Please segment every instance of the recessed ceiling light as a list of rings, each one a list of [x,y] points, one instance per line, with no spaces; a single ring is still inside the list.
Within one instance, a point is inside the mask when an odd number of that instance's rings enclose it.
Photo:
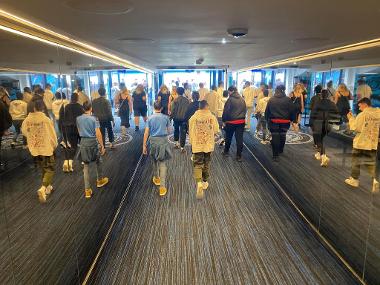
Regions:
[[[224,37],[222,40],[222,44],[226,44],[226,39]]]
[[[298,62],[293,62],[293,65],[296,65],[297,63]]]

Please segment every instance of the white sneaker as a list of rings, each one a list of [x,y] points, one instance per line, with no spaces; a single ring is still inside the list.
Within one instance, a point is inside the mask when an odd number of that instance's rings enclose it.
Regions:
[[[67,160],[65,160],[63,164],[63,172],[67,172],[65,173],[69,172],[69,161]]]
[[[327,156],[328,155],[322,155],[321,158],[321,166],[323,167],[327,167],[330,160]]]
[[[180,146],[179,142],[176,142],[175,144],[175,148],[180,148]]]
[[[209,186],[209,184],[206,180],[206,182],[202,182],[202,184],[203,190],[207,190]]]
[[[379,191],[379,181],[375,179],[373,179],[372,193],[378,193]]]
[[[60,145],[64,148],[68,147],[67,146],[65,142],[63,141],[61,141]]]
[[[40,202],[42,203],[46,203],[46,187],[44,186],[42,186],[37,192],[38,197]]]
[[[356,188],[359,187],[359,180],[357,179],[353,179],[355,178],[351,177],[347,179],[346,178],[345,183],[351,186]]]
[[[198,182],[197,185],[196,198],[199,199],[203,199],[204,197],[204,193],[203,182]]]
[[[50,186],[46,187],[45,191],[46,195],[50,195],[53,191],[53,186],[52,185],[48,185]]]
[[[320,152],[317,152],[314,156],[316,160],[321,160],[321,156]]]

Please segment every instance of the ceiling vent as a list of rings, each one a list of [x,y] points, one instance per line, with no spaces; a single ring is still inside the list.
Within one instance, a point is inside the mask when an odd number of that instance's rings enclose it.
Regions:
[[[244,37],[247,35],[248,31],[248,29],[246,28],[231,28],[233,29],[228,29],[227,32],[229,35],[235,38],[239,38]]]
[[[79,0],[81,1],[75,0],[66,0],[61,3],[65,6],[72,9],[83,13],[103,15],[122,15],[131,12],[133,8],[129,0],[124,0]]]

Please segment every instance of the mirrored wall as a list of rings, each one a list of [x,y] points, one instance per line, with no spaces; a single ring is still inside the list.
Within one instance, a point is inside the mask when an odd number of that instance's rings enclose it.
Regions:
[[[366,97],[370,99],[372,106],[372,111],[377,112],[380,105],[380,48],[370,48],[363,50],[355,51],[283,65],[261,70],[254,70],[236,74],[234,80],[239,90],[242,90],[246,81],[252,82],[257,88],[270,88],[270,97],[277,86],[285,85],[287,95],[295,102],[295,95],[302,101],[302,108],[299,120],[300,130],[290,129],[287,136],[286,154],[279,165],[272,162],[270,145],[259,144],[260,133],[250,132],[256,140],[256,154],[279,182],[285,191],[310,222],[350,265],[359,276],[369,284],[380,284],[380,223],[380,195],[373,187],[374,178],[378,179],[378,155],[373,146],[368,147],[374,151],[358,151],[353,148],[353,140],[361,133],[351,128],[347,117],[349,112],[355,117],[364,112],[357,104],[360,99]],[[321,160],[315,159],[316,149],[310,117],[317,96],[321,96],[317,86],[326,90],[327,98],[337,111],[339,120],[328,125],[328,134],[324,141],[326,154],[329,159],[328,167],[321,167]],[[358,176],[359,186],[355,187],[346,184],[345,180],[353,175]],[[375,114],[371,119],[365,119],[363,124],[371,124],[370,120],[377,118]],[[299,96],[293,94],[299,92],[298,88],[302,89]],[[360,164],[360,177],[357,171]],[[252,123],[257,123],[256,119],[252,119]]]

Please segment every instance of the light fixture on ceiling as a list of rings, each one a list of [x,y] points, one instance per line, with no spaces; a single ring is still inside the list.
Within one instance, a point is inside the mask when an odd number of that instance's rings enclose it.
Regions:
[[[27,20],[9,13],[0,9],[0,22],[1,22],[0,29],[9,32],[25,37],[42,42],[46,44],[62,48],[91,57],[93,57],[108,62],[128,68],[150,73],[152,73],[152,71],[115,55],[80,41],[76,40],[31,22]],[[2,17],[6,21],[1,21]]]
[[[222,39],[222,44],[226,44],[227,42],[225,38]]]
[[[380,45],[380,37],[375,39],[371,40],[352,44],[338,47],[321,51],[303,55],[289,58],[272,62],[261,64],[255,66],[251,66],[246,68],[240,69],[239,72],[250,71],[248,70],[269,68],[275,66],[279,66],[302,61],[319,58],[339,54],[344,53],[361,50],[370,48],[379,47]]]

